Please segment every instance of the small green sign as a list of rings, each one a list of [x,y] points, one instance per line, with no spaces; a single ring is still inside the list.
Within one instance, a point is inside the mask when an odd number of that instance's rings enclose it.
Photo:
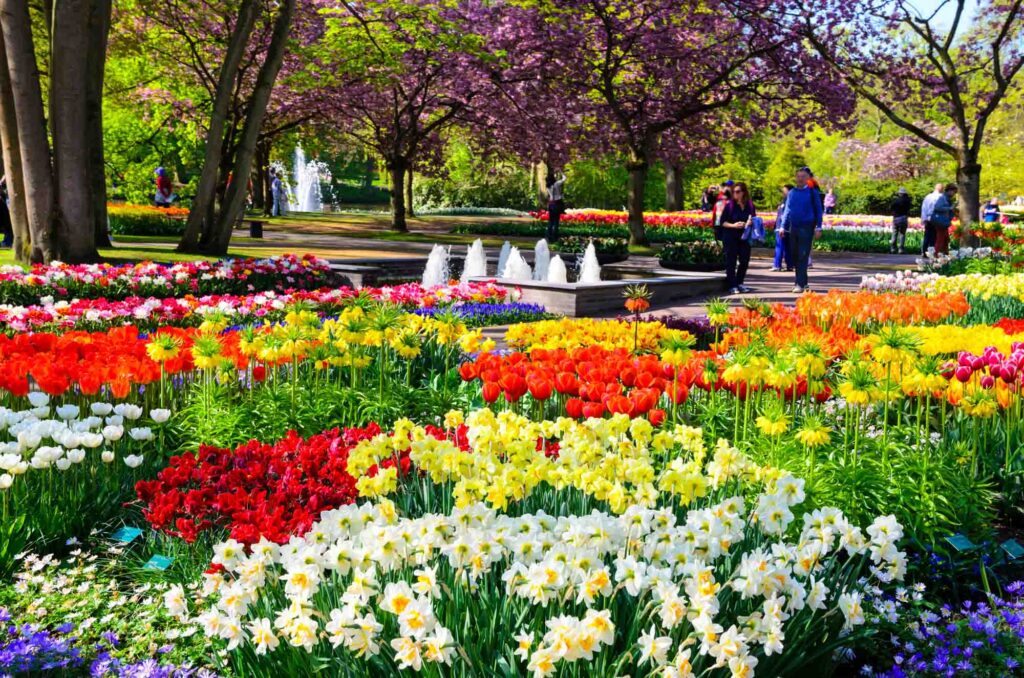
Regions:
[[[174,558],[161,555],[154,555],[147,561],[143,567],[143,569],[165,571],[173,562]]]
[[[945,539],[956,551],[961,552],[977,548],[977,546],[964,535],[960,534],[955,534]]]
[[[141,529],[134,527],[123,527],[112,534],[112,539],[125,543],[130,543],[139,537],[142,533]]]
[[[1008,555],[1011,560],[1016,560],[1024,555],[1024,547],[1015,540],[1013,539],[1008,539],[1000,545],[1002,550]]]

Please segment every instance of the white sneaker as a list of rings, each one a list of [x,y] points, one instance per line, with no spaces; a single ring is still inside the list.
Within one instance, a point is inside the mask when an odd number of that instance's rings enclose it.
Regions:
[[[798,285],[795,285],[792,291],[795,294],[799,294],[804,292],[805,290],[806,289]]]
[[[738,287],[734,287],[730,289],[728,293],[732,295],[740,294],[741,292],[740,288]]]
[[[769,269],[770,272],[780,272],[783,270],[779,267],[776,267],[774,266]]]
[[[738,285],[738,289],[742,292],[744,293],[748,293],[753,292],[753,289],[745,285],[740,284],[742,285]]]

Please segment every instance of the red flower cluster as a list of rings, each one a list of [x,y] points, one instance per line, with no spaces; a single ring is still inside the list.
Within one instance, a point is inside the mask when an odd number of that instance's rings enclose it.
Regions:
[[[663,394],[669,393],[679,404],[687,399],[690,379],[675,380],[673,368],[652,355],[634,356],[625,348],[610,350],[596,346],[568,350],[562,349],[546,350],[534,349],[529,355],[517,352],[502,356],[483,353],[475,361],[462,364],[459,372],[464,381],[481,380],[483,400],[493,404],[502,394],[507,402],[516,402],[528,393],[536,401],[546,401],[554,397],[564,404],[565,415],[572,417],[600,417],[608,413],[623,413],[633,416],[648,416],[655,425],[663,420],[664,412],[656,407]]]
[[[20,333],[13,336],[0,335],[0,388],[21,397],[29,392],[29,376],[50,396],[59,396],[76,384],[86,396],[96,394],[103,385],[109,385],[114,398],[125,398],[133,385],[152,383],[160,379],[160,365],[149,358],[146,352],[147,339],[141,338],[136,327],[124,326],[104,332],[71,332],[61,335],[49,333]],[[189,351],[182,350],[176,359],[167,361],[164,368],[170,373],[192,368]],[[187,346],[190,332],[165,327],[161,332],[177,334]]]
[[[227,527],[231,537],[248,545],[264,537],[277,543],[285,543],[291,535],[304,533],[322,512],[354,501],[357,496],[356,481],[347,471],[348,452],[360,441],[382,433],[378,425],[372,424],[365,428],[340,430],[332,429],[305,440],[293,431],[273,445],[252,440],[234,450],[203,445],[197,453],[188,453],[173,457],[155,480],[136,483],[138,498],[146,504],[143,514],[153,527],[192,542],[201,532],[217,527]],[[409,471],[408,451],[396,459],[388,459],[382,466],[399,466],[403,475]]]

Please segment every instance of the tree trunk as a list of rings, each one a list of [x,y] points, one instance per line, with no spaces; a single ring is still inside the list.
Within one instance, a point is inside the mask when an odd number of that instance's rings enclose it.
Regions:
[[[196,251],[202,228],[212,210],[224,145],[225,125],[234,90],[234,85],[243,56],[255,23],[257,9],[254,0],[242,0],[221,68],[207,135],[203,166],[196,192],[183,235],[177,251]]]
[[[93,0],[89,20],[89,42],[87,82],[87,119],[91,189],[90,193],[95,233],[95,243],[97,247],[111,247],[108,229],[107,200],[104,149],[103,142],[103,91],[106,55],[109,35],[112,6],[111,0]]]
[[[90,151],[87,102],[88,52],[90,46],[89,21],[81,18],[89,16],[91,0],[62,0],[55,5],[50,85],[50,95],[54,134],[53,151],[59,228],[55,238],[58,257],[70,263],[92,262],[99,259],[96,244],[96,232],[91,195],[93,184],[90,169]]]
[[[235,161],[232,173],[234,178],[227,190],[216,227],[206,240],[208,244],[204,249],[209,254],[226,255],[233,228],[242,216],[248,188],[247,183],[264,117],[277,76],[282,64],[288,41],[296,0],[283,0],[279,6],[266,56],[260,68],[250,101],[241,136],[235,155]]]
[[[415,217],[414,200],[414,194],[413,190],[414,186],[414,170],[410,167],[406,173],[405,188],[405,195],[406,213],[408,217]]]
[[[404,181],[406,169],[406,162],[404,158],[397,158],[386,163],[390,179],[390,194],[392,213],[391,230],[403,232],[407,231],[404,186]]]
[[[957,170],[957,181],[959,200],[959,215],[961,226],[961,243],[966,246],[977,246],[979,239],[970,233],[970,225],[979,220],[981,203],[980,192],[980,179],[982,167],[977,162],[975,158],[971,158],[960,164]]]
[[[8,206],[13,234],[13,252],[16,262],[29,263],[32,250],[31,236],[27,220],[20,148],[18,142],[17,122],[10,82],[8,75],[7,62],[2,32],[0,32],[0,150],[2,154],[6,179]]]
[[[628,162],[626,167],[629,173],[628,186],[628,225],[630,233],[630,245],[646,245],[647,241],[644,223],[644,195],[645,185],[648,169],[648,163],[644,160],[633,160]]]
[[[533,171],[534,180],[536,184],[536,188],[537,206],[538,210],[546,210],[548,206],[549,196],[547,185],[547,180],[550,174],[550,170],[546,163],[542,162],[538,162],[534,164]]]
[[[17,119],[27,220],[32,238],[31,259],[34,263],[53,260],[54,188],[49,145],[38,70],[36,60],[27,0],[0,0],[0,22],[3,32],[13,101]]]
[[[270,143],[265,140],[257,144],[255,166],[252,173],[253,181],[253,208],[266,216],[270,216],[272,205],[267,203],[266,197],[269,167],[269,155]]]
[[[665,174],[665,210],[670,212],[681,211],[683,208],[683,195],[681,178],[679,165],[666,161],[664,162]]]

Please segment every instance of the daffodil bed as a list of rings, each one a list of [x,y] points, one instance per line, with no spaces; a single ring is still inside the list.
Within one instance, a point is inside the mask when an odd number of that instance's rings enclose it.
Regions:
[[[418,672],[438,676],[737,676],[827,675],[839,670],[901,676],[889,650],[894,642],[922,676],[952,664],[919,619],[943,600],[969,601],[1000,593],[1016,569],[995,547],[1020,518],[1023,432],[1019,391],[1024,363],[1024,325],[1013,317],[975,323],[977,290],[951,287],[805,295],[795,307],[711,303],[701,351],[683,324],[646,319],[642,290],[632,291],[625,320],[552,319],[510,326],[501,345],[455,310],[424,310],[459,303],[506,304],[506,298],[457,299],[457,289],[430,291],[411,304],[380,294],[346,295],[328,311],[296,297],[265,318],[212,314],[195,323],[0,336],[0,576],[0,674],[61,672],[100,675],[376,676]],[[1022,659],[1016,617],[994,620],[986,667]],[[1015,602],[991,598],[990,609],[1011,610]],[[967,644],[956,659],[972,667]],[[111,592],[108,611],[100,611],[103,590]],[[974,629],[950,612],[952,627]]]

